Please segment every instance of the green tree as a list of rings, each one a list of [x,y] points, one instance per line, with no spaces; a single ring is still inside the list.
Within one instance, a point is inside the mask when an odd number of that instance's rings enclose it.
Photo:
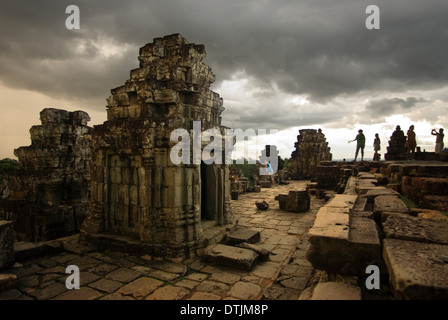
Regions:
[[[13,159],[6,158],[1,160],[0,161],[0,180],[4,178],[6,175],[19,169],[19,165],[18,161]]]

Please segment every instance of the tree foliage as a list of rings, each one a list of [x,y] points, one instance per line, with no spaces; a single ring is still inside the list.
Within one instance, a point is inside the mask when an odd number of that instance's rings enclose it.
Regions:
[[[18,161],[13,159],[6,158],[1,160],[0,161],[0,180],[4,178],[6,175],[19,169],[19,165]]]

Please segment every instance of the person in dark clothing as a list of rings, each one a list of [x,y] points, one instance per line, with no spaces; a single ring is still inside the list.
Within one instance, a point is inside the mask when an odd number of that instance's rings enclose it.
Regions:
[[[360,129],[358,132],[358,135],[356,136],[354,140],[349,141],[349,142],[353,142],[356,141],[357,143],[354,162],[355,161],[356,162],[359,152],[360,150],[361,152],[361,162],[363,161],[365,144],[365,137],[363,133],[363,130]]]

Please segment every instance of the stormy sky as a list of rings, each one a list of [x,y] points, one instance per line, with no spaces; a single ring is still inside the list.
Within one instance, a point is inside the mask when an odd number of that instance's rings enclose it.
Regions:
[[[223,124],[231,128],[278,129],[271,142],[278,145],[282,156],[290,157],[299,129],[322,128],[335,159],[353,158],[355,145],[346,143],[355,137],[358,129],[364,129],[367,139],[366,158],[372,158],[374,133],[379,133],[382,140],[382,155],[386,152],[387,142],[397,124],[406,131],[411,124],[415,124],[418,146],[433,152],[435,139],[430,133],[432,128],[448,127],[448,2],[440,0],[270,0],[145,0],[47,1],[1,0],[0,6],[0,158],[13,157],[13,148],[30,144],[29,127],[40,124],[39,112],[46,107],[88,111],[92,119],[90,126],[106,121],[106,101],[111,89],[122,85],[129,77],[129,71],[138,67],[138,49],[155,38],[179,32],[190,42],[204,44],[207,52],[205,63],[211,67],[217,78],[212,87],[224,100]],[[66,7],[73,4],[80,8],[80,30],[68,30],[64,24],[68,16],[65,12]],[[380,30],[368,30],[364,24],[369,16],[365,9],[370,5],[377,5],[380,10]]]

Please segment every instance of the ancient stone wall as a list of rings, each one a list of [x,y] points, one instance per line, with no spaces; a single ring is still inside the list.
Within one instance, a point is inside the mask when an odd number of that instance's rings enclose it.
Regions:
[[[295,144],[295,150],[291,153],[291,158],[288,164],[288,170],[292,179],[301,179],[315,177],[316,173],[316,169],[322,161],[332,161],[332,155],[324,134],[323,134],[321,130],[309,129],[299,130],[299,134],[297,137],[297,141]]]
[[[13,151],[19,160],[20,169],[9,175],[0,205],[0,218],[14,221],[15,239],[23,241],[44,241],[79,232],[82,220],[86,217],[89,194],[90,168],[90,134],[91,128],[86,125],[90,119],[87,113],[80,111],[71,112],[59,109],[45,108],[40,114],[42,125],[33,126],[30,130],[32,145],[25,147],[21,147]]]
[[[135,251],[156,256],[182,257],[194,254],[203,244],[202,220],[214,220],[218,224],[226,224],[234,221],[230,206],[230,188],[229,167],[223,164],[195,164],[190,153],[190,164],[173,164],[170,158],[170,151],[178,142],[169,140],[174,129],[184,129],[188,131],[193,154],[193,121],[200,121],[202,130],[215,129],[220,132],[224,130],[220,125],[220,115],[224,109],[219,95],[208,88],[215,79],[211,69],[202,62],[206,54],[203,45],[191,44],[179,34],[156,39],[140,49],[140,68],[131,71],[129,80],[122,86],[112,90],[107,105],[108,120],[102,125],[94,127],[92,134],[91,211],[83,226],[82,239],[105,248],[111,241],[105,234],[126,236],[120,245],[124,251],[133,240]]]

